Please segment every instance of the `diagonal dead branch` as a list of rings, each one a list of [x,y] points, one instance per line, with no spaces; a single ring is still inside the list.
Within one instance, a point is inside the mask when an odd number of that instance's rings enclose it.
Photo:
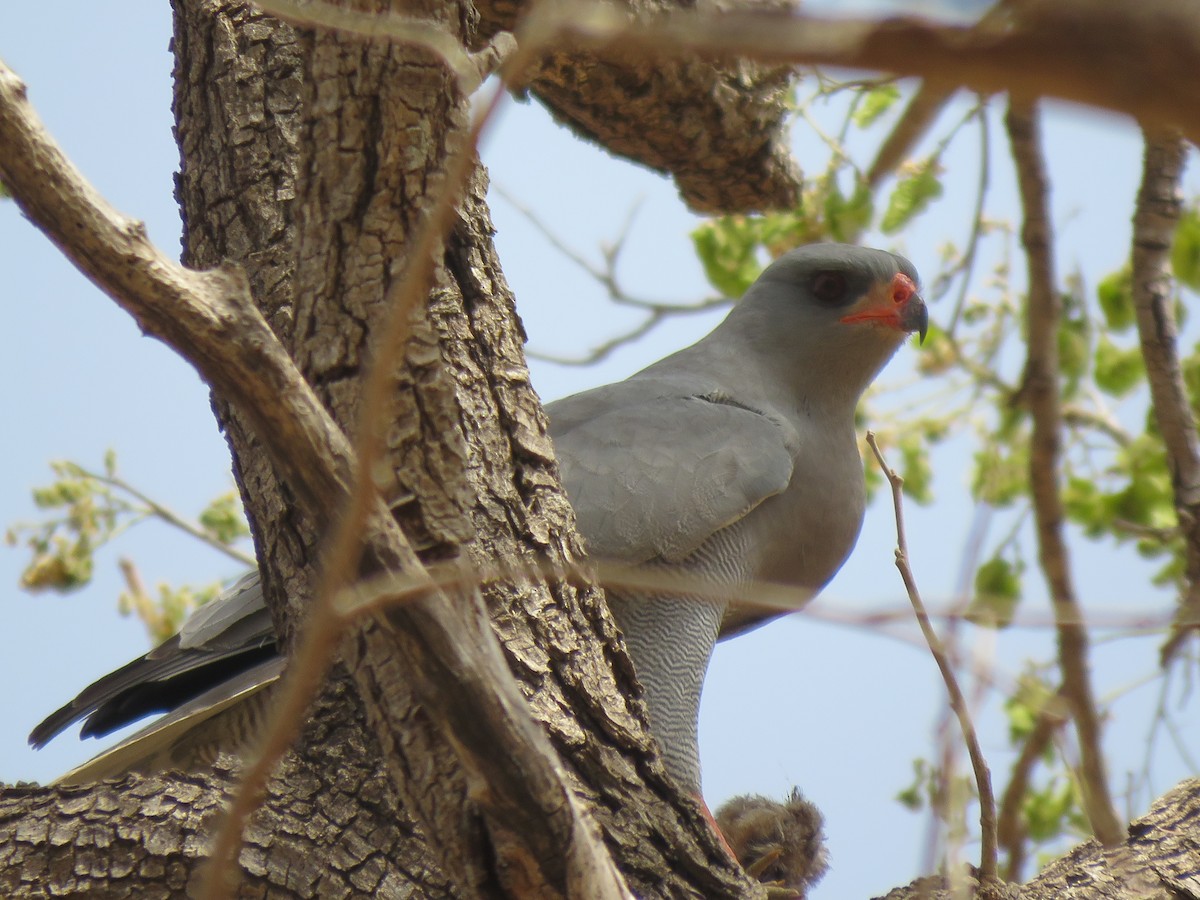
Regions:
[[[1030,411],[1032,426],[1029,473],[1040,561],[1058,623],[1059,662],[1062,672],[1062,691],[1074,719],[1081,749],[1080,780],[1086,812],[1096,838],[1108,846],[1120,842],[1124,833],[1109,792],[1102,746],[1100,720],[1091,685],[1088,662],[1089,639],[1074,585],[1063,530],[1065,515],[1060,488],[1060,461],[1063,420],[1060,406],[1058,339],[1060,300],[1055,283],[1047,194],[1048,190],[1036,111],[1014,100],[1005,119],[1022,202],[1023,215],[1022,240],[1028,265],[1028,353],[1021,392]]]
[[[914,613],[947,689],[948,700],[958,720],[972,765],[980,802],[981,854],[978,879],[982,885],[997,882],[997,849],[996,808],[990,773],[977,736],[967,703],[944,648],[931,624],[909,563],[902,502],[903,478],[887,465],[873,433],[868,431],[866,440],[891,488],[896,521],[897,537],[896,563],[912,604]]]
[[[1180,182],[1185,160],[1184,144],[1177,136],[1146,133],[1143,174],[1133,218],[1132,257],[1132,288],[1141,350],[1147,373],[1155,419],[1166,450],[1179,526],[1185,542],[1185,594],[1180,600],[1175,626],[1160,654],[1163,666],[1170,662],[1186,637],[1200,627],[1200,440],[1180,364],[1170,268],[1170,252],[1181,209]]]

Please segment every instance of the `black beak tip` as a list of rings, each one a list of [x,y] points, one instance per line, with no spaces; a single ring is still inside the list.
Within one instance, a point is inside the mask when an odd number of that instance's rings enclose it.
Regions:
[[[919,337],[919,343],[923,344],[927,335],[929,322],[927,306],[920,296],[914,296],[906,309],[910,331],[916,332]]]

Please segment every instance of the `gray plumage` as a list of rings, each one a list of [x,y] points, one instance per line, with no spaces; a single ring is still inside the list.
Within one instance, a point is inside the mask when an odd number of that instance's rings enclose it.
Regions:
[[[854,424],[855,407],[863,391],[911,331],[925,332],[926,310],[915,290],[916,272],[905,259],[886,252],[838,245],[813,245],[786,253],[767,269],[725,320],[710,335],[623,381],[569,397],[546,406],[563,482],[592,556],[630,563],[674,566],[728,589],[727,600],[610,594],[610,604],[644,688],[650,720],[670,772],[689,790],[700,794],[697,717],[703,677],[717,636],[738,633],[777,613],[754,607],[752,581],[793,585],[799,606],[826,584],[851,551],[864,517],[865,489]]]
[[[609,601],[645,690],[650,722],[672,776],[698,795],[700,778],[696,733],[700,688],[714,642],[777,615],[779,610],[755,606],[751,582],[771,582],[794,587],[797,606],[817,592],[841,566],[856,540],[864,510],[863,472],[853,425],[859,396],[911,331],[925,331],[926,314],[911,263],[888,252],[823,243],[790,251],[771,265],[710,336],[628,378],[547,405],[563,483],[577,513],[579,528],[593,557],[641,565],[681,569],[721,589],[716,597],[650,596],[612,590]],[[175,657],[190,653],[207,675],[192,678],[200,696],[190,700],[188,716],[198,716],[208,703],[229,703],[254,693],[246,680],[272,680],[279,674],[253,657],[272,636],[260,593],[242,587],[241,592],[200,611],[166,650],[157,650],[92,686],[33,732],[39,745],[80,717],[111,723],[144,666],[150,680],[190,670]],[[175,738],[159,739],[152,755],[161,765]],[[71,779],[87,780],[87,763]],[[177,712],[168,727],[183,729]]]

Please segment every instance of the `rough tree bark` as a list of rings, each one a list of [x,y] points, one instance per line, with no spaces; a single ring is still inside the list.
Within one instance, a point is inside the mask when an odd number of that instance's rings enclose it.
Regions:
[[[439,182],[452,141],[460,140],[467,109],[443,67],[423,50],[324,35],[303,37],[241,4],[182,1],[176,5],[176,107],[182,163],[178,194],[185,213],[185,262],[201,269],[229,260],[243,266],[261,311],[345,431],[355,427],[362,375],[385,294]],[[415,315],[391,413],[383,498],[424,560],[464,557],[480,568],[539,557],[562,565],[583,556],[558,484],[539,403],[528,382],[513,305],[493,251],[481,169],[473,176],[439,260],[429,303]],[[417,896],[499,896],[509,875],[488,868],[494,853],[454,749],[385,660],[386,644],[369,627],[344,647],[350,665],[337,667],[299,746],[273,781],[241,858],[244,892],[332,896],[410,886]],[[597,818],[631,885],[639,894],[744,896],[754,888],[727,863],[691,803],[673,792],[649,743],[640,706],[627,705],[633,679],[597,590],[558,584],[491,591],[488,601],[511,668]],[[193,888],[213,815],[232,784],[227,763],[208,777],[133,779],[94,791],[37,790],[7,797],[29,822],[10,833],[0,891],[36,893],[52,870],[66,889],[121,894]],[[230,441],[279,628],[292,637],[311,596],[318,539],[330,523],[306,516],[264,452],[247,419],[222,396],[213,403]],[[122,857],[79,864],[78,841],[61,839],[72,828],[96,829],[95,811],[107,812],[101,846],[122,835]],[[473,8],[436,2],[418,12],[470,41]],[[374,798],[392,815],[381,823],[337,798]],[[328,729],[354,726],[363,734],[329,747]],[[147,821],[139,797],[172,814]],[[285,852],[273,856],[277,830],[290,835]],[[336,824],[312,810],[340,809]],[[404,719],[403,739],[389,726]]]
[[[229,0],[175,0],[176,112],[182,163],[177,192],[185,215],[184,262],[198,270],[232,262],[244,269],[254,301],[344,433],[353,434],[362,402],[362,380],[388,293],[444,175],[447,156],[461,138],[468,108],[442,65],[422,49],[323,34],[304,34]],[[441,713],[420,702],[431,674],[413,670],[390,617],[352,631],[293,751],[282,760],[245,835],[239,897],[483,897],[568,895],[563,883],[541,884],[535,894],[504,862],[503,830],[486,813],[490,803]],[[559,488],[542,413],[524,364],[519,323],[490,238],[485,172],[474,170],[437,259],[429,299],[412,315],[410,338],[394,375],[385,463],[372,474],[405,539],[425,563],[459,558],[482,570],[536,559],[563,566],[583,558],[571,511]],[[598,590],[586,583],[491,584],[482,594],[509,669],[560,758],[574,796],[584,802],[631,889],[639,896],[750,897],[760,890],[728,864],[691,802],[672,790],[647,735],[630,668]],[[0,794],[0,895],[178,896],[196,889],[219,811],[236,785],[236,761],[222,757],[211,772],[141,777],[78,788],[19,786]],[[597,127],[616,97],[588,95],[589,78],[638,93],[665,83],[646,66],[598,52],[573,73],[569,57],[555,57],[537,73],[532,87],[578,130],[629,156],[672,173],[695,206],[747,209],[792,201],[798,192],[796,169],[778,150],[783,80],[778,70],[682,64],[671,70],[668,99],[636,105],[619,135]],[[292,643],[313,595],[320,541],[332,522],[303,504],[235,398],[214,394],[214,409],[228,437],[279,631]],[[403,10],[433,20],[471,47],[511,21],[513,8],[485,7],[482,36],[470,3],[426,0]],[[1132,832],[1144,845],[1156,827],[1194,818],[1196,787],[1174,794],[1161,818]],[[757,122],[756,153],[722,145],[722,135]],[[1187,865],[1141,868],[1175,889],[1187,879]],[[685,142],[634,139],[663,134],[682,116],[696,132]],[[555,872],[545,858],[530,870]]]

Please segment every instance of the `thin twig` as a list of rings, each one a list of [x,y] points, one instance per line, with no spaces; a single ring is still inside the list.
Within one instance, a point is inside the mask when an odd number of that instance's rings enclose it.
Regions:
[[[1028,266],[1028,353],[1021,392],[1032,417],[1029,473],[1040,561],[1058,623],[1058,648],[1064,694],[1073,715],[1080,744],[1081,768],[1079,775],[1085,809],[1097,840],[1106,845],[1116,845],[1125,835],[1110,793],[1102,747],[1100,719],[1090,682],[1088,636],[1075,591],[1063,529],[1065,514],[1060,488],[1061,439],[1063,425],[1059,393],[1058,331],[1062,304],[1055,284],[1045,169],[1040,143],[1039,125],[1035,110],[1012,102],[1005,119],[1023,207],[1022,239]]]
[[[949,702],[958,720],[972,765],[980,802],[981,854],[979,870],[979,882],[986,884],[997,881],[997,831],[996,808],[989,769],[981,749],[966,701],[940,640],[933,628],[923,603],[909,562],[906,535],[904,527],[902,494],[903,478],[887,465],[873,432],[868,431],[866,439],[891,487],[897,530],[896,564],[906,588],[917,620],[946,686]]]
[[[947,334],[954,335],[959,323],[973,277],[984,228],[984,205],[990,181],[991,158],[989,117],[986,104],[981,104],[978,112],[980,151],[979,172],[976,187],[975,205],[972,214],[971,229],[963,257],[957,267],[961,280],[952,313],[944,330]]]
[[[1157,135],[1146,132],[1143,173],[1133,218],[1132,257],[1132,286],[1138,332],[1149,385],[1154,415],[1166,451],[1179,527],[1184,539],[1186,589],[1179,602],[1177,622],[1159,655],[1164,666],[1170,662],[1187,636],[1200,628],[1200,438],[1180,364],[1170,262],[1171,245],[1181,210],[1180,184],[1186,151],[1178,135]]]
[[[122,491],[134,497],[146,507],[152,515],[244,565],[248,567],[255,567],[258,563],[254,556],[220,541],[207,531],[151,498],[118,476],[110,476],[93,472],[81,466],[76,466],[81,475]]]
[[[520,214],[557,250],[605,288],[611,301],[615,304],[646,312],[647,316],[635,327],[606,340],[580,356],[564,356],[531,349],[526,350],[526,357],[565,366],[588,366],[604,360],[615,351],[636,341],[671,317],[701,313],[730,305],[730,299],[723,297],[710,297],[694,303],[667,303],[631,295],[620,283],[616,274],[618,257],[627,240],[634,210],[621,230],[611,248],[604,251],[604,268],[594,265],[581,253],[568,245],[528,207],[498,186],[493,186],[493,190]]]

